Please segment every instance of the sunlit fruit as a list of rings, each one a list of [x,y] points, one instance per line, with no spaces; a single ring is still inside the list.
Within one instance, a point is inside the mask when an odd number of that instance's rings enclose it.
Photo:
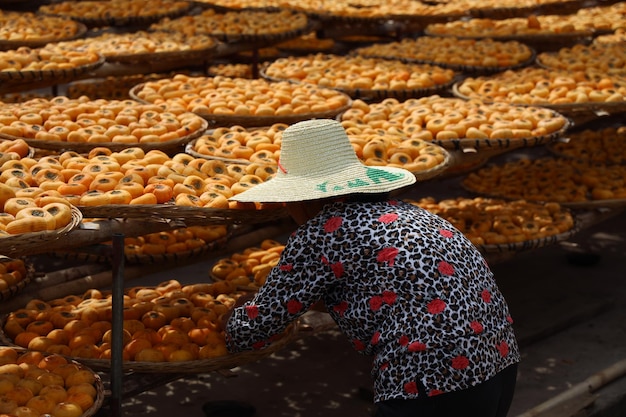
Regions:
[[[165,357],[163,353],[157,349],[153,348],[147,348],[138,352],[135,356],[135,361],[146,362],[161,362],[165,361]]]
[[[96,380],[94,375],[90,370],[82,369],[68,375],[65,379],[65,388],[84,383],[94,384]]]
[[[52,414],[56,417],[78,417],[82,416],[83,412],[82,408],[77,404],[67,402],[63,402],[57,404],[52,411]]]

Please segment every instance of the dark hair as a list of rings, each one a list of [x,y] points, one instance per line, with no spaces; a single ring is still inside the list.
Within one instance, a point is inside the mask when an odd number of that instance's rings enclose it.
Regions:
[[[351,194],[347,197],[346,202],[380,202],[388,200],[390,196],[390,192],[383,192],[381,193],[363,193]]]

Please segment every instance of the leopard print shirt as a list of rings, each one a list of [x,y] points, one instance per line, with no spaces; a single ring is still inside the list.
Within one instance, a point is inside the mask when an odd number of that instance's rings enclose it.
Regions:
[[[474,246],[446,220],[416,206],[400,200],[374,203],[335,203],[327,205],[318,215],[299,228],[290,236],[280,260],[254,298],[235,310],[228,323],[226,334],[227,346],[232,352],[263,348],[318,300],[323,300],[330,314],[356,350],[374,357],[372,371],[376,402],[392,399],[410,399],[464,389],[485,381],[508,366],[518,362],[520,357],[507,305],[486,262]]]

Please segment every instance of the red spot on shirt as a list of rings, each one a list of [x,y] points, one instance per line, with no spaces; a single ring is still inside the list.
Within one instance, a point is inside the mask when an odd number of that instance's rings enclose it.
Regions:
[[[406,383],[404,386],[404,391],[409,394],[416,394],[418,393],[418,389],[417,384],[415,381],[413,381]]]
[[[338,314],[341,316],[343,316],[348,307],[348,303],[347,301],[343,301],[338,304],[334,306],[333,305],[333,310]]]
[[[257,317],[259,313],[258,308],[256,305],[248,305],[250,306],[246,306],[245,309],[246,313],[249,318],[249,319],[253,320]]]
[[[355,350],[357,351],[361,351],[365,350],[365,346],[363,342],[359,340],[355,339],[352,342]]]
[[[371,342],[372,345],[376,345],[379,342],[381,334],[378,331],[374,333],[372,337]]]
[[[289,272],[293,270],[293,264],[284,264],[286,265],[282,265],[278,268],[282,271],[284,271]]]
[[[388,213],[381,216],[380,216],[378,220],[383,223],[387,224],[397,220],[398,219],[398,215],[395,213]]]
[[[337,216],[334,216],[327,220],[323,227],[324,227],[324,231],[327,233],[331,233],[335,231],[341,226],[342,222],[342,218]]]
[[[261,341],[254,343],[252,346],[253,349],[258,350],[263,349],[261,348],[265,347],[266,343],[265,341]]]
[[[476,321],[472,321],[470,324],[471,329],[477,334],[482,333],[484,329],[482,324],[480,322]]]
[[[459,370],[463,370],[469,366],[469,359],[464,356],[460,355],[452,359],[452,368]]]
[[[417,342],[413,342],[408,345],[408,350],[412,352],[414,352],[425,351],[427,348],[426,344],[422,343],[423,342],[415,341]]]
[[[369,301],[370,309],[373,311],[377,311],[381,308],[383,301],[382,297],[380,296],[372,296]]]
[[[444,311],[446,307],[446,303],[442,300],[438,298],[429,302],[427,306],[427,311],[431,314],[438,314]]]
[[[294,299],[287,302],[287,309],[290,314],[296,314],[300,312],[303,306],[302,303]]]
[[[513,322],[513,318],[509,315],[507,315],[506,320],[508,323],[512,324]]]
[[[377,258],[376,258],[378,262],[383,263],[387,262],[388,266],[391,267],[394,265],[395,259],[399,252],[400,251],[396,248],[385,248],[378,252]]]
[[[388,368],[389,366],[389,362],[384,362],[384,364],[383,362],[379,368],[380,370],[384,370]]]
[[[504,341],[503,341],[496,346],[499,352],[502,357],[506,357],[507,356],[509,352],[509,348],[508,344]]]
[[[491,293],[487,290],[486,289],[481,292],[481,297],[485,303],[490,303],[491,301]]]
[[[452,231],[445,229],[440,229],[439,232],[442,236],[446,238],[450,238],[454,236],[454,234]]]
[[[442,261],[438,263],[438,271],[444,275],[450,275],[454,274],[455,271],[453,266],[447,262],[446,261]]]
[[[432,389],[428,394],[429,397],[431,397],[443,394],[443,391],[435,389]]]
[[[401,346],[406,346],[408,345],[410,341],[408,337],[406,335],[402,335],[399,339],[398,341]]]
[[[337,262],[333,264],[332,263],[331,268],[336,278],[340,278],[342,276],[344,272],[344,268],[342,263],[341,262]]]
[[[389,305],[393,304],[396,300],[397,299],[397,295],[395,292],[391,291],[384,291],[382,295],[382,299],[385,304]]]

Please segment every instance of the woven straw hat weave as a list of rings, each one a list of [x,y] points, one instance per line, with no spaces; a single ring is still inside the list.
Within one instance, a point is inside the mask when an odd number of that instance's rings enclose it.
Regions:
[[[415,176],[409,171],[400,168],[390,167],[366,166],[358,158],[342,125],[338,121],[327,119],[316,119],[297,123],[288,127],[283,133],[279,166],[275,177],[244,192],[233,196],[231,200],[246,202],[289,202],[313,200],[352,194],[367,193],[384,193],[413,184],[416,180]]]

